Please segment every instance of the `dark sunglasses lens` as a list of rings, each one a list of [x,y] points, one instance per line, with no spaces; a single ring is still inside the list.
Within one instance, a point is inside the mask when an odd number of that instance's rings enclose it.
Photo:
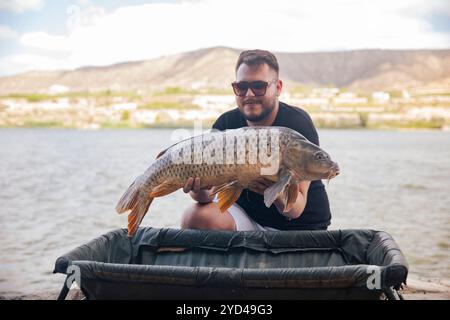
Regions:
[[[236,95],[241,96],[245,95],[246,94],[249,87],[248,83],[243,82],[233,83],[233,88],[235,92]]]
[[[253,91],[255,95],[264,95],[266,91],[267,85],[268,85],[266,82],[262,81],[255,81],[254,83],[253,81],[251,88],[252,86],[252,91]]]

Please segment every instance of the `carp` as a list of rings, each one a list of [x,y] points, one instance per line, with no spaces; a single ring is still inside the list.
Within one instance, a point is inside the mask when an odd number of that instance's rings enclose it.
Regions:
[[[264,203],[268,208],[280,195],[285,203],[284,212],[289,211],[297,199],[299,182],[306,180],[310,181],[333,178],[339,174],[339,167],[326,152],[296,131],[285,127],[243,127],[243,128],[220,131],[213,131],[178,142],[158,154],[157,158],[142,175],[138,176],[121,197],[116,207],[118,213],[130,212],[128,218],[128,236],[133,237],[154,198],[167,195],[183,187],[189,177],[199,177],[202,189],[212,189],[211,197],[217,195],[219,208],[222,213],[237,200],[243,190],[253,181],[262,176],[275,183],[264,191]]]

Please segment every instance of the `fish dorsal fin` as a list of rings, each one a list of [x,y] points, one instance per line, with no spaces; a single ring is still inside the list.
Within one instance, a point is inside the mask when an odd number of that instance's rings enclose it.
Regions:
[[[156,159],[157,159],[164,155],[168,150],[181,143],[191,139],[195,137],[184,139],[180,141],[173,144],[167,148],[165,149],[160,152],[159,153],[156,157]]]
[[[203,133],[205,134],[200,134],[192,137],[181,140],[173,144],[167,148],[161,151],[156,157],[156,159],[160,158],[162,156],[170,149],[179,144],[189,140],[197,138],[206,134],[208,133]]]
[[[156,159],[160,158],[163,154],[165,154],[168,149],[164,149],[163,151],[159,152],[159,153],[156,157]]]

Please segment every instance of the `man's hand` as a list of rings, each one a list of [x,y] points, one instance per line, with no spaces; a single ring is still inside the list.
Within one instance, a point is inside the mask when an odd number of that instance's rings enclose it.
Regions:
[[[200,178],[198,177],[190,177],[186,182],[183,188],[183,191],[186,193],[192,192],[197,193],[201,192],[200,191]]]
[[[201,189],[201,182],[199,177],[190,177],[186,182],[183,188],[184,193],[189,193],[192,198],[196,201],[200,203],[208,203],[212,202],[212,198],[208,195],[210,195],[210,189]]]

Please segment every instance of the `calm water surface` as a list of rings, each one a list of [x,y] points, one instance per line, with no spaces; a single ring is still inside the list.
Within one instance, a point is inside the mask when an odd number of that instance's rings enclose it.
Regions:
[[[13,295],[59,289],[65,278],[61,275],[52,275],[55,259],[70,250],[108,231],[126,226],[127,217],[115,214],[114,207],[123,192],[135,177],[143,172],[158,152],[171,144],[172,130],[157,129],[141,130],[111,130],[89,131],[54,129],[1,129],[0,134],[0,220],[2,228],[0,235],[0,295]],[[450,133],[433,131],[414,132],[338,130],[320,130],[319,134],[322,147],[340,164],[342,173],[327,186],[333,214],[331,229],[366,228],[386,231],[391,234],[407,257],[412,275],[434,278],[450,278]],[[169,196],[158,199],[152,204],[151,211],[143,221],[143,225],[159,227],[178,227],[183,207],[192,202],[181,190]]]

